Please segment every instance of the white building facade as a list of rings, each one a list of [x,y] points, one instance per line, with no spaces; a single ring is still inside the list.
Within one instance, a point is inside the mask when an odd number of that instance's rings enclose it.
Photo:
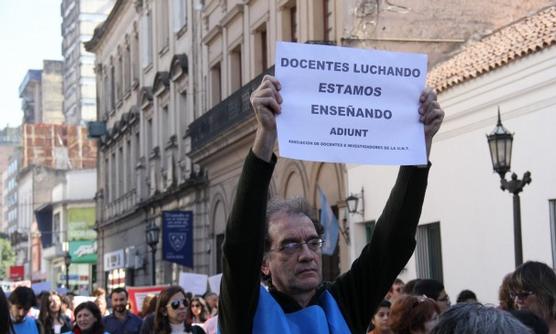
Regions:
[[[453,300],[462,289],[470,289],[476,292],[480,301],[497,304],[498,289],[504,276],[515,269],[512,194],[500,191],[500,177],[493,172],[486,136],[495,126],[499,106],[503,125],[514,134],[512,169],[521,179],[524,172],[531,171],[533,181],[520,193],[524,261],[532,260],[543,262],[554,268],[556,260],[556,174],[556,152],[553,148],[556,138],[553,126],[556,122],[556,36],[555,32],[556,8],[552,7],[499,30],[476,43],[472,43],[452,58],[434,68],[429,75],[429,83],[439,91],[439,101],[446,114],[442,128],[435,138],[430,158],[432,164],[426,198],[417,233],[417,250],[400,277],[405,280],[416,278],[435,278],[443,280],[446,290]],[[378,218],[396,174],[396,168],[359,166],[349,165],[348,169],[349,189],[357,193],[362,185],[365,189],[366,221]],[[352,237],[358,240],[352,246],[352,255],[362,249],[365,224],[360,224],[360,216],[350,216],[352,223]]]

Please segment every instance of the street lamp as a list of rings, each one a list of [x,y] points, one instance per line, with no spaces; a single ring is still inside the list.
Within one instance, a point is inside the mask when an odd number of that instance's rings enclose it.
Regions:
[[[349,214],[358,214],[362,216],[362,220],[365,220],[364,212],[365,208],[364,201],[364,191],[363,186],[360,194],[352,194],[344,200],[346,204]],[[345,218],[343,221],[343,227],[341,231],[348,244],[350,243],[349,232],[349,227]],[[361,209],[362,210],[358,211],[359,201],[361,198]]]
[[[152,273],[152,285],[156,285],[155,268],[156,247],[159,241],[159,236],[160,228],[153,222],[151,222],[147,225],[146,230],[146,236],[147,244],[151,247],[152,257],[151,263]]]
[[[516,267],[523,263],[522,245],[521,224],[520,198],[519,193],[523,190],[524,186],[531,182],[531,173],[528,171],[524,173],[522,180],[519,180],[516,173],[512,173],[510,182],[505,179],[505,174],[510,171],[511,161],[511,155],[513,136],[501,123],[500,110],[498,107],[498,121],[496,126],[492,132],[487,136],[493,168],[494,171],[500,175],[501,183],[501,190],[506,190],[513,194],[514,235],[514,242],[515,264]]]
[[[66,275],[65,279],[66,281],[66,288],[68,293],[70,292],[69,283],[69,266],[70,268],[72,258],[69,252],[70,251],[66,251],[65,256],[64,254],[64,259]]]

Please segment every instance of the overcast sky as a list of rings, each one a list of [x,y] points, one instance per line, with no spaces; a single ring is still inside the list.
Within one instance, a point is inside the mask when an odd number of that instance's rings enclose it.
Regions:
[[[21,124],[22,117],[21,104],[18,94],[18,88],[28,69],[42,69],[42,60],[47,59],[62,60],[61,45],[62,41],[61,34],[61,19],[60,8],[61,0],[0,0],[0,43],[1,47],[0,56],[0,128],[4,128],[8,124],[12,126]]]

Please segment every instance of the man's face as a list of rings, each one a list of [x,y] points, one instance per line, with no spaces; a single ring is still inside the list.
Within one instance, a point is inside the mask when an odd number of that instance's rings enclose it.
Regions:
[[[120,313],[124,313],[126,310],[127,304],[128,302],[127,297],[125,292],[122,292],[118,293],[113,293],[111,297],[112,307],[114,311]]]
[[[12,304],[11,306],[10,304],[10,309],[11,315],[15,323],[19,323],[23,321],[29,311],[29,309],[25,309],[22,305]]]
[[[266,254],[263,264],[263,273],[271,275],[273,285],[277,290],[290,296],[315,290],[321,282],[321,253],[320,248],[316,250],[311,250],[306,243],[295,251],[279,250],[283,245],[293,242],[305,242],[320,238],[316,231],[313,223],[307,216],[303,215],[286,216],[284,213],[273,218],[269,223],[269,233],[271,241],[271,251]]]
[[[436,302],[440,309],[440,313],[442,313],[449,309],[451,305],[449,297],[446,293],[445,290],[442,290],[437,299]]]
[[[392,286],[390,294],[390,300],[393,304],[396,300],[398,300],[402,294],[403,289],[404,285],[403,283],[394,283]]]

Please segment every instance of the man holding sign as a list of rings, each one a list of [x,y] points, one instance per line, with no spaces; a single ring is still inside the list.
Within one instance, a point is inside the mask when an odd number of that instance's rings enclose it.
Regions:
[[[330,283],[322,283],[321,266],[322,229],[303,206],[287,201],[267,206],[268,188],[276,161],[273,151],[277,136],[276,119],[282,112],[281,83],[272,76],[265,76],[261,84],[251,96],[251,102],[258,123],[254,144],[245,161],[234,205],[228,221],[223,248],[224,264],[219,307],[219,332],[223,334],[266,333],[364,333],[376,308],[415,249],[415,234],[425,194],[429,166],[405,166],[400,168],[398,178],[382,214],[378,220],[372,240],[353,263],[350,270]],[[419,98],[418,116],[424,127],[427,158],[433,137],[440,127],[444,114],[436,100],[436,94],[427,88]],[[269,290],[260,286],[260,274],[268,279]]]

